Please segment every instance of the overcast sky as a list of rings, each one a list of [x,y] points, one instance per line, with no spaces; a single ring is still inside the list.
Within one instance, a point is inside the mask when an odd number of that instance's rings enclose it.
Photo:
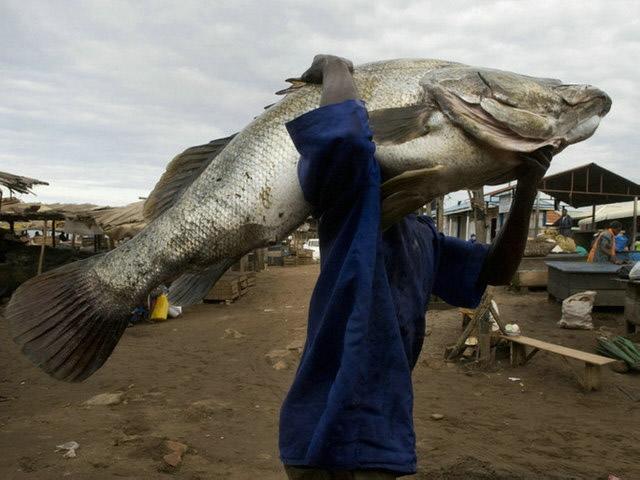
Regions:
[[[336,53],[353,59],[355,63],[402,57],[439,58],[533,75],[559,78],[568,83],[589,83],[604,89],[613,99],[613,108],[591,140],[569,148],[555,158],[551,172],[594,161],[640,183],[638,159],[640,122],[640,1],[539,1],[531,2],[447,1],[229,1],[58,1],[0,0],[0,170],[49,181],[24,200],[48,202],[87,202],[120,206],[147,195],[171,158],[181,150],[239,130],[276,98],[272,93],[284,86],[283,79],[303,72],[315,53]]]

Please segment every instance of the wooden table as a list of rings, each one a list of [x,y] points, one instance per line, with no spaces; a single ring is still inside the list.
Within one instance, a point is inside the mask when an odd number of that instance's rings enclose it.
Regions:
[[[625,306],[625,285],[618,281],[617,273],[620,268],[619,265],[606,263],[561,262],[553,261],[546,263],[548,267],[548,282],[547,289],[550,296],[560,301],[576,293],[591,290],[597,292],[594,306]]]
[[[586,256],[573,253],[551,253],[545,256],[533,257],[523,257],[516,273],[513,282],[517,287],[546,287],[548,283],[548,271],[546,262],[553,261],[561,261],[582,262],[586,261]]]
[[[625,286],[624,315],[627,333],[634,333],[640,329],[640,281],[634,281],[626,279],[617,279],[621,284]]]

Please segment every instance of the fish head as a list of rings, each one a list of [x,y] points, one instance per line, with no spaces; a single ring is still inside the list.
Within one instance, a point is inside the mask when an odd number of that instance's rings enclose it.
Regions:
[[[569,128],[565,133],[558,150],[575,143],[585,140],[594,134],[601,120],[610,110],[613,101],[605,92],[596,87],[589,85],[562,84],[553,88],[554,92],[560,97],[567,106],[562,112],[561,119]]]
[[[479,141],[488,143],[497,148],[518,152],[530,152],[545,146],[551,146],[556,153],[570,145],[590,137],[611,107],[611,99],[604,91],[589,85],[570,85],[555,79],[533,77],[499,70],[460,66],[432,71],[421,80],[425,93],[425,98],[434,102],[453,122]]]

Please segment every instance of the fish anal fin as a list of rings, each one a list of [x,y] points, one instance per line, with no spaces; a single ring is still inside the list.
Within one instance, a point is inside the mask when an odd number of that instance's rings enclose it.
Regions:
[[[193,305],[202,301],[220,277],[235,263],[235,259],[225,259],[201,271],[185,273],[179,277],[171,284],[168,295],[171,304],[185,306]]]
[[[369,112],[369,124],[373,134],[374,143],[381,145],[400,144],[428,134],[428,120],[433,110],[428,104],[419,104],[405,107],[390,108],[375,110]]]
[[[207,167],[212,161],[227,145],[235,135],[219,139],[206,144],[189,148],[172,159],[165,171],[145,202],[143,210],[143,214],[147,222],[155,219],[175,204],[182,194]]]

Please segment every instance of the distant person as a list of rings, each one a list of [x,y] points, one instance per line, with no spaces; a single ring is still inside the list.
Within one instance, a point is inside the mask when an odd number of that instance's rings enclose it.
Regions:
[[[587,260],[588,262],[605,263],[620,263],[616,256],[616,241],[615,237],[619,234],[622,229],[622,224],[618,221],[612,221],[607,229],[601,232],[595,239],[593,243]]]
[[[562,207],[561,217],[553,224],[558,227],[559,234],[568,237],[572,237],[572,233],[573,219],[569,216],[567,212],[566,207]]]
[[[617,253],[630,251],[629,250],[629,240],[628,238],[625,234],[625,230],[621,230],[616,236],[615,239],[616,251]]]
[[[471,234],[469,240],[470,244],[471,242],[472,244],[477,242],[477,239],[476,234]]]

